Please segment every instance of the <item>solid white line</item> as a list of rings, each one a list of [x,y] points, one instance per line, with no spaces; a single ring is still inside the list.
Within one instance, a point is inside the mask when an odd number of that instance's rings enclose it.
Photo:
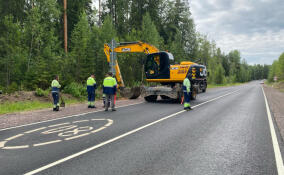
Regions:
[[[74,158],[86,153],[87,153],[105,145],[113,142],[120,139],[137,132],[148,127],[161,122],[170,118],[177,116],[177,115],[185,112],[185,110],[183,110],[178,112],[162,118],[160,119],[138,128],[130,131],[119,136],[118,136],[106,141],[92,147],[88,148],[84,150],[74,154],[61,159],[49,164],[32,171],[25,174],[26,175],[31,175],[35,174],[52,167],[57,165]],[[194,108],[201,105],[218,99],[239,91],[240,90],[237,90],[232,92],[218,97],[200,104],[192,107],[193,108]]]
[[[44,123],[47,122],[54,121],[58,120],[63,119],[74,117],[76,117],[92,113],[95,113],[100,112],[105,110],[103,109],[104,110],[100,110],[89,112],[84,113],[68,116],[59,118],[43,121],[37,122],[23,125],[19,125],[19,126],[12,127],[1,129],[0,130],[1,131],[3,131],[13,129],[22,127],[27,126],[38,124]],[[119,108],[131,106],[143,103],[145,102],[140,102],[138,103],[131,104],[127,105],[124,105],[116,107],[117,108]]]
[[[271,114],[267,100],[265,93],[262,86],[262,89],[265,101],[266,106],[267,116],[269,121],[270,131],[272,139],[273,146],[276,163],[277,169],[279,175],[284,175],[284,170],[283,161],[277,138]]]

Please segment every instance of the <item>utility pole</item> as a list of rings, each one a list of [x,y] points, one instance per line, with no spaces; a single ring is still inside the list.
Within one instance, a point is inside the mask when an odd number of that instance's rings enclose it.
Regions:
[[[100,12],[101,8],[101,0],[99,0],[99,10],[98,8],[99,14],[99,22],[98,22],[100,26],[101,24],[101,10]]]
[[[67,35],[67,0],[63,0],[64,6],[64,47],[66,55],[68,51],[67,48],[67,38],[68,40]]]

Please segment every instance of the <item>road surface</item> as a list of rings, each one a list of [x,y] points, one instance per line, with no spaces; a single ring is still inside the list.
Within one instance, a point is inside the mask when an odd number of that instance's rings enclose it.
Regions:
[[[180,104],[164,101],[153,103],[144,102],[140,104],[120,108],[115,112],[96,112],[89,114],[73,116],[61,119],[8,129],[0,130],[0,174],[66,174],[70,175],[85,174],[111,175],[172,174],[183,175],[192,174],[196,175],[213,174],[250,174],[272,175],[279,173],[283,168],[282,156],[277,148],[283,149],[283,142],[280,138],[278,130],[275,126],[276,136],[272,142],[271,129],[273,122],[269,124],[269,120],[264,96],[261,86],[258,81],[239,86],[213,89],[198,95],[198,99],[191,103],[194,109],[186,113]]]

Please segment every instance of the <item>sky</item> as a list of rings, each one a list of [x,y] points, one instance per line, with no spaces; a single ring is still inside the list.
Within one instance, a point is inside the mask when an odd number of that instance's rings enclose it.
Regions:
[[[284,52],[284,0],[188,0],[189,2],[191,12],[198,32],[202,34],[207,35],[210,40],[214,40],[219,48],[220,47],[223,52],[227,53],[235,49],[241,51],[241,57],[246,60],[248,64],[272,64],[274,60],[277,60],[280,54]],[[94,6],[98,7],[98,0],[93,0]]]
[[[246,60],[250,64],[272,64],[273,60],[277,60],[280,54],[284,52],[284,0],[188,0],[190,5],[192,16],[195,22],[197,31],[208,36],[209,39],[215,41],[218,47],[220,47],[223,52],[227,53],[231,50],[238,49],[241,53],[241,57]]]

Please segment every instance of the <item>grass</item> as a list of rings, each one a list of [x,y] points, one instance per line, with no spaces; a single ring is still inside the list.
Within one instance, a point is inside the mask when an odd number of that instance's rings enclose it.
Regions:
[[[245,84],[243,83],[229,83],[227,84],[209,84],[208,83],[207,88],[211,88],[224,87],[235,86]]]
[[[6,102],[2,104],[0,104],[0,115],[3,114],[18,112],[25,111],[29,111],[39,109],[50,108],[54,107],[53,106],[51,102],[32,101],[23,101],[21,102]],[[67,99],[69,100],[65,100],[66,105],[67,104],[71,104],[82,103],[82,101],[81,100],[73,99]]]

